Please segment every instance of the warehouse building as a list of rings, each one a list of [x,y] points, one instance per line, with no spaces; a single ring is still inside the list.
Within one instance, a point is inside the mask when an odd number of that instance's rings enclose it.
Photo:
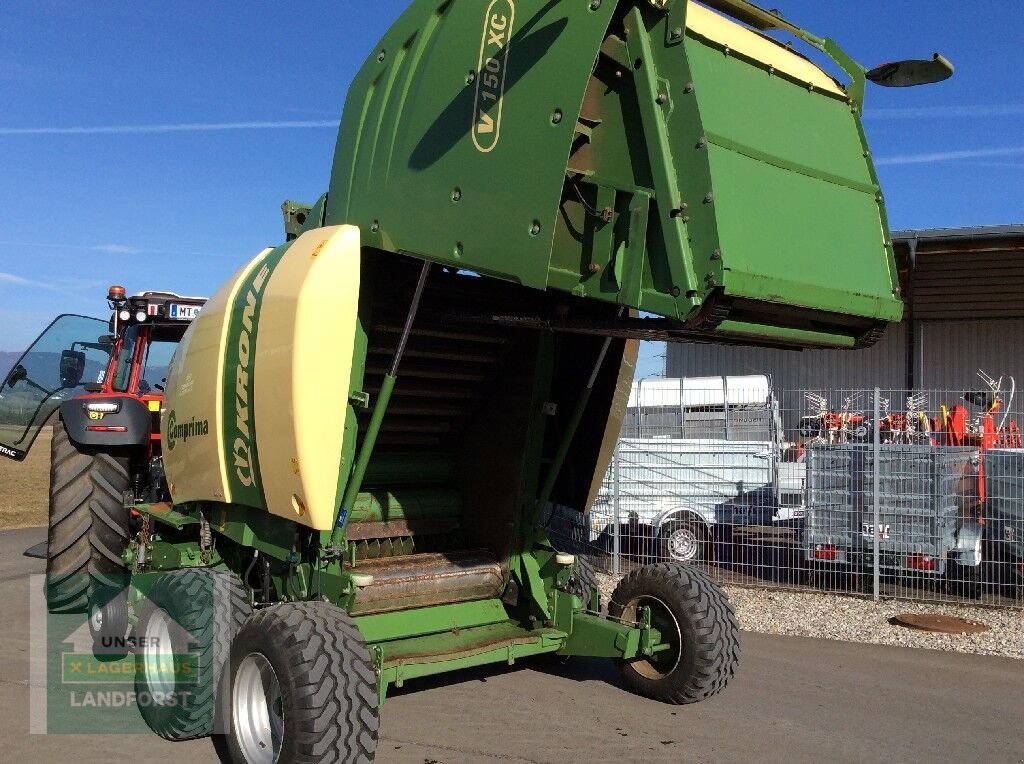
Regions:
[[[860,351],[786,350],[690,343],[668,344],[666,359],[667,377],[769,374],[787,412],[787,425],[804,406],[801,390],[830,391],[871,389],[956,391],[980,388],[979,368],[996,378],[1013,376],[1024,387],[1024,225],[896,232],[894,236],[894,248],[906,305],[904,322],[891,326],[874,347]]]

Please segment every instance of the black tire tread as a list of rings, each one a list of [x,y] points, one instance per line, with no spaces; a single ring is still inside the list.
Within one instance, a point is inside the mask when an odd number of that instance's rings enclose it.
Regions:
[[[159,707],[139,704],[145,722],[158,735],[168,740],[180,741],[210,736],[214,731],[216,700],[221,672],[228,659],[233,639],[251,613],[251,607],[244,586],[233,576],[224,572],[207,569],[188,569],[170,572],[162,576],[149,592],[147,605],[139,624],[141,628],[153,605],[164,608],[172,618],[194,638],[200,668],[213,667],[213,672],[203,670],[201,682],[190,688],[191,696],[187,705],[178,705],[165,714]],[[136,685],[136,692],[147,691],[144,676],[140,672]]]
[[[698,568],[675,562],[663,562],[636,568],[622,579],[614,591],[609,607],[609,616],[620,618],[626,605],[636,595],[657,592],[669,600],[686,638],[691,639],[695,648],[692,666],[681,665],[661,680],[651,680],[643,677],[625,660],[621,667],[624,680],[632,691],[667,703],[684,704],[698,702],[721,692],[735,675],[740,656],[739,625],[728,597],[711,576]]]
[[[244,626],[235,645],[274,644],[286,657],[288,676],[279,675],[283,693],[293,692],[295,697],[284,702],[291,712],[285,734],[285,748],[280,759],[297,762],[373,762],[378,738],[378,680],[369,652],[355,624],[343,610],[327,602],[282,603],[259,611]],[[232,655],[233,665],[244,656],[237,651]]]
[[[89,504],[93,489],[89,474],[93,456],[80,450],[70,438],[62,422],[58,421],[52,429],[46,572],[46,599],[50,613],[86,613],[89,605],[89,567],[90,555],[89,538],[92,521]]]
[[[599,585],[594,567],[590,560],[582,556],[577,556],[575,566],[564,590],[580,598],[585,610],[590,610],[592,589]],[[600,597],[597,610],[600,611]]]
[[[129,513],[123,504],[123,495],[130,481],[127,459],[107,453],[96,453],[93,457],[90,473],[93,490],[89,504],[92,520],[89,537],[90,551],[90,573],[95,583],[107,589],[121,590],[126,583],[127,571],[121,556],[129,542]]]

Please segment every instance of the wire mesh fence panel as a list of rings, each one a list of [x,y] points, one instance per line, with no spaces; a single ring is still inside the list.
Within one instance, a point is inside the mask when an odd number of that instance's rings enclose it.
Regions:
[[[635,383],[622,433],[596,501],[586,514],[565,507],[553,512],[549,530],[557,546],[588,556],[598,571],[620,575],[639,565],[666,560],[701,566],[724,583],[834,592],[875,597],[966,602],[1024,608],[1024,449],[1003,383],[982,375],[982,391],[821,390],[775,391],[766,377],[647,380]],[[782,409],[779,400],[800,400],[798,409]]]

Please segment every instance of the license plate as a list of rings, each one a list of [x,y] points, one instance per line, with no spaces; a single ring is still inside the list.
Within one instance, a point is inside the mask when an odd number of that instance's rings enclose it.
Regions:
[[[199,314],[201,307],[194,305],[185,305],[170,303],[168,312],[169,318],[176,320],[192,320]]]
[[[878,536],[879,539],[888,539],[890,532],[890,524],[880,524]],[[873,524],[863,524],[863,536],[869,539],[873,539],[874,532],[874,528]]]

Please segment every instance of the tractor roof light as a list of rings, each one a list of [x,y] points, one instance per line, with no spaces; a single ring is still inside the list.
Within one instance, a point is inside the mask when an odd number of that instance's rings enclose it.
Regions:
[[[118,317],[120,321],[124,321],[125,322],[130,320],[131,316],[131,312],[126,309],[121,309],[118,313]]]
[[[126,292],[125,287],[118,285],[111,285],[108,290],[107,300],[117,303],[123,302],[126,298]]]
[[[136,322],[141,323],[146,321],[147,317],[147,311],[140,309],[135,312],[135,318]]]

